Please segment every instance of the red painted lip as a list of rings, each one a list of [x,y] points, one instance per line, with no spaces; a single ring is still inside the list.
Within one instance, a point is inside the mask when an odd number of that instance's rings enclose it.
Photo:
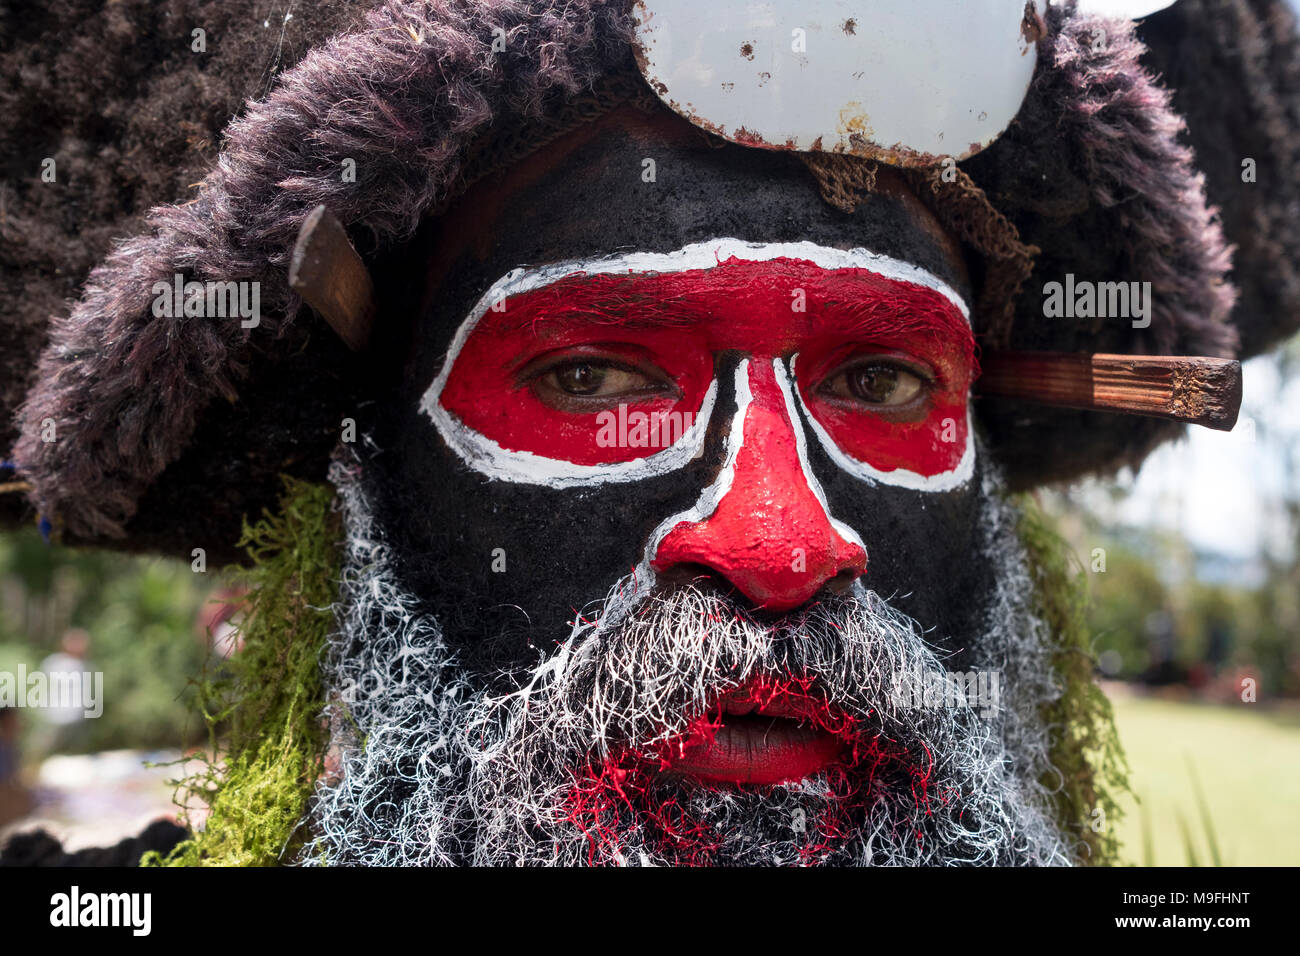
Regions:
[[[680,748],[680,752],[666,761],[665,773],[687,775],[705,782],[739,785],[766,786],[800,781],[843,759],[848,746],[844,739],[818,726],[818,721],[809,719],[809,700],[779,693],[764,701],[751,691],[743,690],[729,695],[720,702],[721,714]]]

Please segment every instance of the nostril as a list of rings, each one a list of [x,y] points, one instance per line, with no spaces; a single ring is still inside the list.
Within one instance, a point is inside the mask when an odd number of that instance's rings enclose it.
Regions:
[[[696,562],[677,562],[666,568],[656,572],[657,581],[665,585],[679,587],[694,584],[699,585],[707,582],[717,585],[717,573],[705,564]]]
[[[692,562],[680,562],[660,571],[656,571],[656,584],[670,592],[677,589],[692,588],[703,593],[733,602],[741,607],[754,607],[757,602],[752,602],[749,597],[728,578],[705,564]]]
[[[826,590],[838,594],[847,593],[851,588],[853,582],[863,573],[861,569],[851,568],[844,568],[828,580],[825,585]]]

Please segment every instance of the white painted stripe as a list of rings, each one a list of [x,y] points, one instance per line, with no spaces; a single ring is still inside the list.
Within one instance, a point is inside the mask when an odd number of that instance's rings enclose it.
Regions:
[[[776,380],[784,398],[786,413],[795,436],[798,457],[802,471],[809,488],[820,503],[827,518],[834,528],[845,541],[857,545],[866,551],[865,545],[858,533],[849,526],[831,515],[829,505],[823,489],[812,471],[807,455],[807,440],[794,401],[792,383],[780,358],[774,358],[773,364]]]
[[[753,399],[752,391],[748,379],[749,359],[739,361],[734,378],[734,386],[737,408],[729,426],[724,464],[713,482],[705,488],[695,503],[691,507],[668,518],[659,524],[649,538],[646,549],[646,562],[652,560],[664,538],[681,522],[698,523],[706,520],[714,514],[721,501],[730,490],[734,481],[737,458],[743,445],[745,422],[745,417]]]
[[[973,475],[975,456],[975,445],[973,437],[973,421],[969,401],[967,405],[966,443],[961,459],[952,470],[928,476],[905,469],[881,470],[844,452],[811,413],[796,388],[796,397],[813,431],[825,451],[841,469],[870,484],[878,482],[907,489],[931,492],[951,491],[967,484]],[[791,368],[797,378],[797,354],[791,359]]]
[[[636,481],[669,473],[682,467],[701,453],[717,394],[717,384],[715,380],[710,385],[690,425],[674,443],[662,451],[640,458],[622,462],[592,465],[585,465],[523,451],[505,449],[500,444],[468,426],[438,403],[421,407],[430,415],[445,441],[468,466],[494,479],[518,483],[563,488]]]
[[[652,563],[662,542],[676,526],[682,523],[699,523],[712,516],[734,482],[736,464],[744,439],[745,418],[753,399],[748,379],[749,359],[739,361],[735,372],[733,388],[737,407],[730,423],[726,439],[726,453],[723,465],[713,482],[705,488],[692,506],[661,521],[651,533],[644,550],[642,559],[634,572],[634,589],[628,600],[628,606],[635,606],[639,600],[654,587],[657,579]]]

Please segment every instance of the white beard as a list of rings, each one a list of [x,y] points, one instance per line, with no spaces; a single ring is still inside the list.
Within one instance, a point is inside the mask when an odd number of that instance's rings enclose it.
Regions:
[[[998,673],[1005,692],[995,713],[961,701],[920,708],[898,698],[897,683],[917,674],[947,677],[944,665],[915,622],[863,587],[775,625],[761,624],[719,595],[687,588],[623,602],[631,582],[622,581],[515,693],[497,697],[478,687],[456,662],[437,624],[399,584],[355,473],[337,465],[333,477],[344,502],[348,546],[340,608],[341,631],[334,637],[327,671],[342,778],[318,789],[309,821],[315,837],[301,856],[304,863],[392,865],[773,864],[1043,865],[1069,863],[1073,850],[1047,812],[1048,738],[1038,709],[1060,695],[1050,670],[1047,629],[1030,608],[1031,587],[1011,508],[995,478],[984,480],[984,557],[997,565],[996,585],[970,667]],[[657,777],[629,758],[657,756],[721,695],[758,676],[808,678],[829,706],[888,741],[884,759],[868,752],[858,765],[822,771],[797,783],[760,788],[722,788]]]

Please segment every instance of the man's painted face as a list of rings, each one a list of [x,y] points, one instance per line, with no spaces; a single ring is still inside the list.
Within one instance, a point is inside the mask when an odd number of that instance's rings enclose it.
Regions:
[[[590,604],[637,567],[639,587],[703,579],[765,612],[784,613],[860,577],[961,652],[976,611],[962,595],[989,589],[988,567],[972,558],[979,473],[967,396],[976,370],[965,269],[954,247],[914,197],[885,189],[850,217],[823,203],[808,172],[792,157],[707,148],[689,125],[671,120],[594,124],[526,171],[468,194],[441,227],[430,320],[420,326],[405,373],[372,433],[383,449],[388,525],[410,586],[430,603],[465,664],[487,676],[531,666]],[[657,159],[656,184],[641,181],[647,152]]]
[[[682,511],[660,515],[639,556],[639,588],[652,588],[659,575],[711,575],[766,612],[790,612],[832,584],[844,584],[868,570],[868,550],[859,532],[834,515],[807,452],[814,443],[838,471],[870,488],[881,484],[924,491],[950,491],[970,482],[975,458],[966,402],[975,364],[967,306],[944,282],[916,266],[860,250],[842,251],[809,243],[754,243],[719,238],[665,254],[643,253],[513,272],[493,285],[458,330],[442,372],[421,405],[466,466],[494,480],[555,490],[624,485],[633,497],[639,482],[673,478],[713,444],[722,448],[721,469],[692,468],[695,500]]]
[[[766,862],[942,860],[947,853],[982,861],[1051,860],[1058,851],[998,739],[970,703],[932,712],[897,705],[900,680],[942,680],[959,667],[984,668],[987,692],[1010,657],[1032,670],[1041,655],[1008,649],[1015,602],[998,593],[992,530],[968,396],[977,368],[964,268],[915,199],[887,189],[850,217],[820,202],[806,173],[787,158],[728,149],[722,158],[679,129],[601,123],[504,186],[485,215],[438,263],[434,319],[420,327],[407,374],[375,416],[353,485],[351,543],[383,544],[382,571],[373,553],[353,570],[374,579],[353,594],[357,611],[335,677],[356,712],[403,736],[386,783],[372,759],[352,767],[323,826],[341,855],[375,819],[367,802],[405,808],[389,829],[441,815],[446,830],[414,837],[428,859],[574,861]],[[648,189],[639,174],[649,148],[659,159],[658,187]],[[1042,740],[1033,735],[1021,771],[1033,774]],[[465,229],[474,192],[444,229]]]

